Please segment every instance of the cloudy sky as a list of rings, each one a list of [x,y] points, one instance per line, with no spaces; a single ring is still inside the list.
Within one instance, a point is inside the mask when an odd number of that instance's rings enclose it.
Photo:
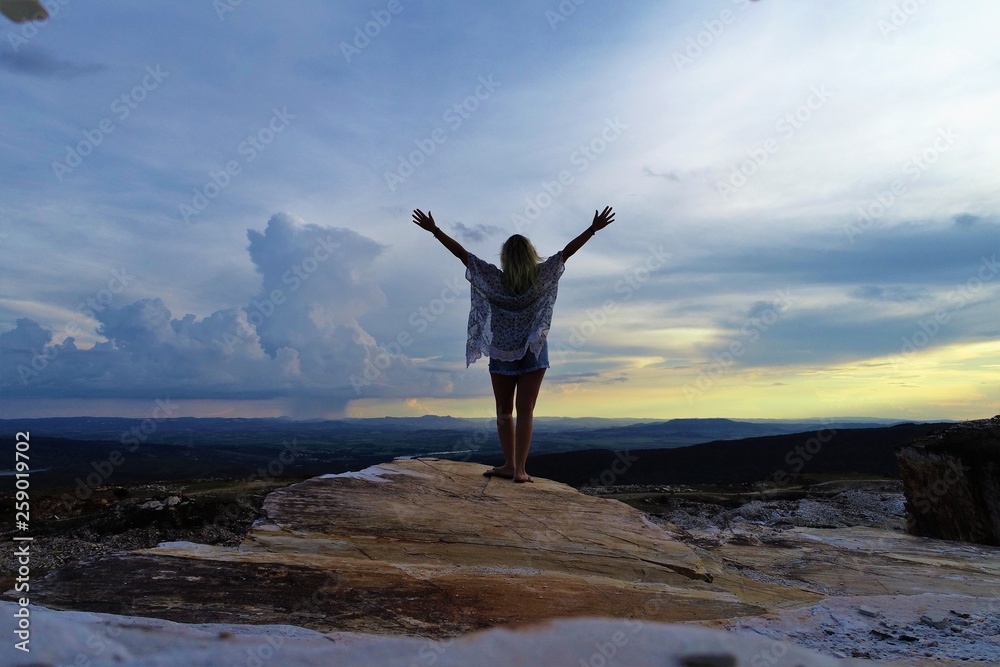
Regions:
[[[415,0],[255,2],[231,0],[147,3],[47,1],[53,15],[46,23],[0,23],[0,69],[6,130],[0,136],[0,246],[3,250],[0,324],[2,416],[97,415],[149,416],[165,398],[179,415],[324,417],[441,414],[484,417],[494,412],[486,359],[466,368],[464,354],[470,292],[461,263],[409,220],[413,208],[425,209],[472,253],[497,263],[500,244],[513,232],[525,233],[547,257],[588,226],[595,209],[611,204],[618,217],[566,264],[549,339],[551,365],[535,412],[540,415],[658,418],[871,416],[922,419],[984,417],[1000,412],[1000,128],[1000,56],[994,35],[1000,12],[996,2],[730,0],[438,2]]]

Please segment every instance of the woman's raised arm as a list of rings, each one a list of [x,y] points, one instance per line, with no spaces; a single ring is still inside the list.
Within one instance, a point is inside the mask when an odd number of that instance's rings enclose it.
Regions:
[[[577,252],[596,232],[611,224],[614,220],[614,213],[611,207],[607,206],[600,214],[595,209],[595,215],[590,227],[566,245],[562,252],[563,263],[571,256]]]
[[[441,229],[437,227],[430,210],[425,214],[419,209],[413,210],[413,222],[422,228],[433,233],[434,236],[453,254],[462,261],[463,265],[468,265],[468,253],[460,243],[450,237]]]

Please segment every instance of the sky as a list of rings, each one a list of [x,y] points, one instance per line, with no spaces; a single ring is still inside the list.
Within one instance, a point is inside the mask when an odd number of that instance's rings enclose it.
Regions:
[[[550,365],[535,409],[536,416],[796,418],[859,416],[920,420],[981,418],[1000,413],[1000,121],[1000,54],[994,37],[1000,9],[996,2],[844,0],[806,3],[789,0],[427,2],[415,0],[257,2],[233,0],[146,3],[45,0],[52,16],[42,23],[0,23],[0,66],[4,130],[0,135],[0,416],[270,417],[488,416],[495,412],[486,359],[464,363],[470,288],[460,261],[410,220],[413,208],[432,212],[439,226],[478,256],[496,264],[505,238],[522,232],[546,258],[588,227],[596,210],[611,205],[617,217],[566,263],[549,336]]]

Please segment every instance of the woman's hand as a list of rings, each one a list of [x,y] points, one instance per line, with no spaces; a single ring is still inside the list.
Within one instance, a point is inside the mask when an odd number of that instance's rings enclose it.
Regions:
[[[612,223],[615,215],[610,206],[608,206],[599,214],[595,209],[595,215],[591,227],[595,232],[600,230]]]
[[[442,243],[445,247],[463,262],[467,267],[468,263],[468,253],[460,243],[450,237],[443,231],[439,230],[430,211],[425,214],[419,209],[413,210],[413,222],[422,228],[433,233],[436,239]]]
[[[433,233],[437,228],[436,224],[429,210],[427,214],[418,209],[413,210],[413,222],[425,230]]]
[[[563,261],[565,261],[574,254],[591,238],[595,235],[597,231],[602,229],[610,224],[614,221],[614,213],[609,205],[601,212],[595,211],[595,215],[591,225],[577,237],[568,243],[562,251]]]

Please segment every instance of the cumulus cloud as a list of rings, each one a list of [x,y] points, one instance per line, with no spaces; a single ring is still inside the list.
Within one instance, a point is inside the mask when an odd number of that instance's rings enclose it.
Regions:
[[[372,309],[385,305],[385,295],[375,282],[371,272],[371,262],[383,251],[383,246],[351,230],[326,228],[312,224],[303,225],[287,214],[278,214],[271,218],[264,232],[248,231],[250,257],[262,279],[261,288],[247,309],[250,319],[259,322],[256,327],[265,350],[271,355],[281,346],[297,346],[333,335],[339,330],[355,327],[360,316]]]
[[[357,320],[368,311],[384,306],[385,298],[371,273],[371,265],[384,246],[351,230],[303,223],[287,214],[273,215],[263,232],[249,230],[249,255],[261,277],[261,288],[249,304],[221,309],[201,319],[190,313],[176,319],[161,298],[144,298],[119,308],[109,307],[96,314],[99,334],[108,340],[88,349],[77,348],[72,337],[53,345],[53,334],[29,318],[18,320],[15,328],[0,335],[4,361],[0,381],[6,395],[13,397],[146,397],[248,399],[290,398],[293,416],[339,415],[351,399],[367,396],[410,395],[415,390],[429,396],[451,387],[436,374],[420,372],[401,350],[385,350]]]
[[[11,352],[29,353],[33,350],[41,349],[47,345],[52,338],[52,333],[42,327],[36,322],[28,318],[21,318],[17,320],[15,329],[0,334],[0,349]]]

